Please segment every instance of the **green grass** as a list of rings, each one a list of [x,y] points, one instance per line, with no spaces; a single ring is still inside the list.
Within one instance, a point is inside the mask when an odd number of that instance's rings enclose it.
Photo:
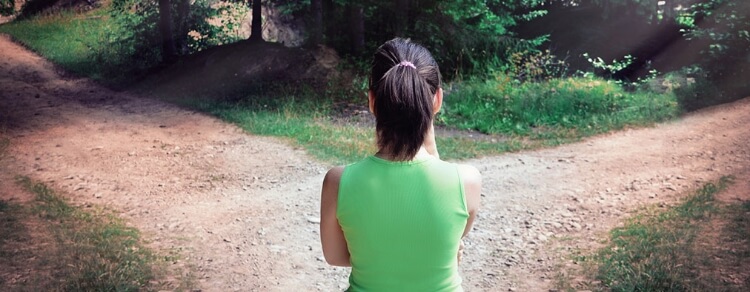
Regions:
[[[458,84],[451,94],[445,97],[445,112],[440,118],[445,124],[465,129],[470,129],[490,134],[522,135],[541,140],[568,140],[624,128],[628,126],[643,126],[675,117],[680,111],[676,98],[673,94],[660,94],[646,91],[632,92],[626,91],[617,84],[594,78],[577,78],[555,79],[543,82],[518,83],[501,74],[497,79],[485,80],[471,80]]]
[[[103,17],[96,17],[88,18],[86,14],[76,14],[68,12],[39,17],[35,17],[28,20],[13,22],[0,26],[0,32],[9,34],[46,58],[72,72],[78,74],[87,73],[92,67],[96,67],[94,57],[95,52],[89,47],[98,42],[98,34],[91,31],[104,24]]]
[[[215,101],[215,97],[205,96],[198,98],[187,95],[178,96],[170,95],[161,95],[162,98],[192,109],[208,113],[235,124],[250,133],[285,138],[293,145],[305,148],[308,153],[319,160],[337,164],[352,163],[376,152],[374,128],[334,122],[331,118],[334,100],[313,96],[309,93],[288,93],[270,93],[269,97],[260,97],[252,94],[239,99],[242,101]],[[442,159],[462,159],[520,150],[530,146],[519,139],[509,139],[499,142],[484,141],[463,137],[438,137],[437,141]]]
[[[24,237],[27,232],[25,227],[19,219],[19,213],[21,213],[21,209],[19,205],[10,203],[0,199],[0,234],[4,235],[0,239],[0,265],[9,266],[9,259],[19,252],[9,247],[12,243],[19,241],[19,238]],[[3,286],[3,279],[0,277],[0,286]]]
[[[374,152],[373,134],[370,130],[344,125],[337,125],[327,120],[325,108],[312,102],[304,102],[288,101],[279,108],[275,109],[258,109],[251,106],[237,105],[233,107],[214,108],[212,112],[223,119],[237,124],[248,132],[272,136],[286,137],[292,140],[295,144],[306,146],[308,153],[325,161],[332,161],[336,163],[344,163],[354,161]]]
[[[155,64],[148,58],[137,58],[124,54],[135,50],[124,46],[116,41],[117,35],[123,33],[116,22],[112,20],[107,9],[98,9],[83,13],[64,11],[37,16],[0,25],[0,33],[6,33],[32,50],[68,71],[80,76],[87,77],[112,87],[120,87],[131,83],[138,79],[141,73]]]
[[[474,139],[463,136],[437,137],[439,150],[443,159],[464,159],[561,144],[579,140],[583,137],[631,126],[644,126],[675,117],[679,111],[674,95],[624,91],[617,85],[600,80],[566,79],[542,83],[524,84],[504,91],[497,88],[497,83],[472,81],[460,84],[446,99],[443,112],[438,115],[438,123],[449,128],[470,129],[493,135],[499,139]],[[293,144],[304,148],[312,155],[320,160],[336,163],[349,163],[374,153],[374,129],[333,122],[330,117],[335,115],[333,104],[342,101],[335,98],[336,94],[318,93],[308,89],[296,90],[285,89],[280,91],[273,89],[259,93],[251,90],[228,93],[207,93],[200,95],[192,93],[162,93],[155,96],[207,113],[236,124],[250,133],[288,138]],[[342,102],[365,103],[364,98],[360,101],[346,99]],[[500,98],[496,94],[513,94]]]
[[[30,290],[57,289],[67,291],[138,291],[148,288],[149,282],[154,279],[153,263],[157,260],[152,253],[141,245],[138,230],[126,226],[121,220],[104,211],[85,211],[71,205],[42,183],[37,183],[26,177],[18,177],[18,183],[36,196],[36,200],[27,208],[14,205],[16,212],[9,214],[16,221],[21,221],[26,216],[34,216],[39,218],[51,233],[55,241],[52,248],[39,255],[52,267],[50,274],[40,273],[39,278],[27,284]],[[22,226],[11,227],[10,233],[23,232]]]
[[[608,245],[593,256],[578,256],[577,261],[589,261],[589,265],[594,267],[593,273],[587,276],[593,280],[587,289],[610,291],[704,291],[709,288],[724,291],[741,291],[749,287],[740,288],[734,287],[714,277],[708,276],[704,272],[717,269],[710,264],[716,257],[715,251],[705,248],[706,240],[703,236],[710,227],[708,221],[718,218],[728,218],[737,224],[729,227],[730,235],[721,232],[721,238],[715,240],[722,243],[737,242],[746,242],[750,235],[750,224],[746,217],[746,210],[750,210],[750,204],[724,206],[714,200],[714,195],[725,189],[732,179],[728,177],[723,177],[717,184],[710,183],[706,184],[678,205],[664,210],[649,208],[630,218],[624,226],[611,231]],[[738,261],[750,260],[750,246],[746,244]]]

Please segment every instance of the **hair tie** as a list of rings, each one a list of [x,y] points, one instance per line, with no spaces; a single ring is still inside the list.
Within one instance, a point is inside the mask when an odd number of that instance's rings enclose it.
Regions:
[[[401,61],[400,63],[395,66],[401,66],[410,67],[416,69],[417,69],[415,65],[411,62],[407,61]]]

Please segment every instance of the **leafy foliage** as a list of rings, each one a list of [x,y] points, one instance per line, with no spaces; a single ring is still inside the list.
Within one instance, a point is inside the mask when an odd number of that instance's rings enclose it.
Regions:
[[[191,8],[192,17],[188,19],[189,34],[188,45],[191,52],[197,52],[215,46],[232,43],[241,40],[241,36],[240,32],[241,22],[249,11],[245,3],[238,1],[221,1],[214,4],[207,0],[201,0],[195,2]]]
[[[13,0],[0,0],[0,15],[6,16],[11,15],[15,12],[15,1]]]
[[[543,15],[545,11],[534,9],[544,1],[535,0],[491,1],[469,0],[454,0],[448,1],[418,0],[375,1],[335,0],[326,10],[325,43],[346,54],[363,57],[351,49],[352,35],[344,33],[352,25],[350,15],[352,7],[362,7],[364,14],[366,47],[364,52],[373,52],[375,47],[396,36],[410,38],[428,47],[436,58],[441,67],[443,75],[450,78],[465,75],[484,74],[507,64],[508,57],[515,52],[536,52],[539,45],[545,40],[544,36],[526,40],[517,38],[509,29],[521,22]],[[283,10],[289,13],[299,13],[310,9],[309,2],[280,1]]]
[[[56,4],[59,0],[29,0],[23,4],[19,13],[18,18],[24,19],[25,18],[29,18],[38,14],[46,9],[51,7]]]
[[[711,0],[693,4],[682,16],[683,21],[687,26],[684,30],[686,37],[704,44],[702,52],[704,57],[698,64],[706,69],[708,79],[716,83],[721,87],[740,97],[750,93],[750,84],[746,83],[746,78],[750,72],[750,2],[738,0]]]
[[[546,50],[542,52],[516,52],[510,55],[510,58],[507,71],[508,75],[521,82],[531,81],[536,82],[546,81],[555,78],[563,78],[567,76],[569,72],[568,65],[566,61],[562,60],[551,54],[550,50]]]
[[[214,46],[235,42],[240,39],[239,29],[241,20],[248,11],[246,5],[240,2],[222,1],[197,0],[190,4],[190,12],[184,20],[178,19],[178,13],[174,11],[173,27],[177,28],[180,21],[185,21],[187,35],[178,35],[177,38],[187,38],[188,51],[183,53],[190,54]],[[129,0],[113,0],[110,16],[115,22],[113,26],[117,28],[109,34],[112,41],[125,48],[132,48],[132,51],[124,52],[120,55],[131,56],[135,59],[146,59],[150,60],[159,57],[160,37],[157,25],[159,19],[157,1]],[[172,1],[172,10],[177,10],[178,1]]]

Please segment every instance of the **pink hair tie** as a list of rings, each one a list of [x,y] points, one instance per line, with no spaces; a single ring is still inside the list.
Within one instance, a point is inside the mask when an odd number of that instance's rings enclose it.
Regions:
[[[408,61],[403,61],[396,65],[397,66],[401,66],[410,67],[416,69],[417,69],[413,63]]]

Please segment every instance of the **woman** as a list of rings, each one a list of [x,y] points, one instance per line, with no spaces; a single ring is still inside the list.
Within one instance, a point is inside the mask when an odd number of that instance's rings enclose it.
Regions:
[[[348,291],[462,291],[457,268],[460,257],[461,238],[469,232],[479,206],[481,187],[481,176],[474,167],[440,161],[435,142],[433,120],[442,105],[442,92],[439,68],[427,49],[405,39],[394,39],[383,44],[374,55],[369,85],[369,106],[376,119],[377,153],[359,162],[343,167],[335,167],[328,172],[323,183],[321,199],[321,241],[326,261],[331,265],[352,267]]]

